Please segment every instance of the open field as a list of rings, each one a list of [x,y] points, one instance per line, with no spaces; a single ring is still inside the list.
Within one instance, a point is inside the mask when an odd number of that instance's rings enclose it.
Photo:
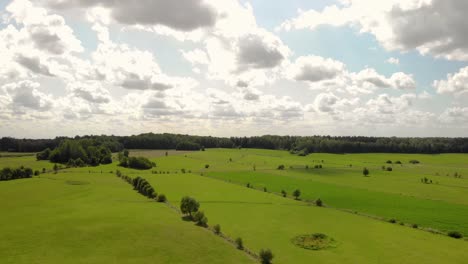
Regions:
[[[130,155],[143,155],[151,158],[158,166],[150,170],[136,170],[119,167],[116,162],[106,165],[60,170],[58,174],[42,174],[37,178],[0,182],[0,200],[9,202],[0,204],[1,219],[0,233],[8,238],[0,241],[0,262],[4,263],[57,263],[72,259],[77,263],[100,263],[105,262],[132,263],[151,262],[157,259],[159,263],[252,263],[253,259],[214,234],[189,222],[182,221],[178,213],[164,204],[155,203],[133,191],[129,185],[114,175],[117,169],[132,177],[141,176],[147,179],[159,193],[164,193],[172,205],[178,207],[181,198],[186,195],[195,197],[208,218],[210,227],[220,223],[222,232],[231,238],[242,237],[246,247],[256,252],[263,248],[270,248],[275,256],[273,263],[465,263],[468,258],[468,241],[454,239],[444,235],[449,231],[458,231],[468,237],[468,154],[422,155],[390,154],[314,154],[304,157],[292,155],[285,151],[249,149],[208,149],[200,152],[170,152],[165,157],[165,151],[130,151]],[[295,236],[312,233],[324,233],[336,241],[334,247],[318,251],[299,248],[290,242]],[[0,166],[25,166],[50,169],[54,164],[44,161],[37,161],[31,157],[0,157]],[[291,194],[295,188],[300,188],[302,201],[291,200]],[[320,209],[309,202],[321,197],[326,207]],[[370,169],[369,178],[362,175],[363,166]],[[421,184],[421,177],[432,179],[432,184]],[[288,198],[279,197],[280,190],[287,190]],[[434,229],[444,234],[434,234],[421,229]],[[393,171],[382,171],[381,166],[391,166]],[[399,161],[403,164],[386,164],[386,160]],[[397,224],[387,223],[387,219],[397,219]],[[279,164],[286,165],[284,170],[277,170]],[[414,159],[421,163],[414,165],[408,162]],[[418,229],[411,228],[411,224],[418,224]],[[245,188],[247,182],[255,188]],[[454,172],[463,177],[454,178]],[[323,169],[313,169],[320,164]],[[55,251],[46,250],[52,246]]]
[[[127,184],[111,174],[57,173],[59,174],[43,174],[37,178],[0,182],[0,215],[0,263],[141,263],[145,262],[170,263],[255,263],[250,258],[213,234],[201,228],[194,227],[192,223],[181,221],[179,215],[164,204],[153,202],[133,191]]]

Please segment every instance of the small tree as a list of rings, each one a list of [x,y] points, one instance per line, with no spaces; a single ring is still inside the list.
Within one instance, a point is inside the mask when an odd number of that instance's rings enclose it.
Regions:
[[[197,212],[199,208],[199,203],[193,198],[186,196],[184,197],[183,197],[181,201],[180,208],[182,213],[187,215],[187,214],[191,217],[192,217],[192,213]]]
[[[284,190],[282,190],[281,193],[283,197],[286,197],[287,196],[287,192]]]
[[[215,224],[213,228],[216,235],[217,233],[219,235],[221,232],[221,228],[219,224],[216,224],[216,226]]]
[[[323,203],[321,199],[320,198],[315,201],[316,206],[322,207]]]
[[[261,249],[259,254],[260,258],[262,264],[270,264],[273,262],[271,262],[274,256],[271,251],[270,249]]]
[[[55,163],[53,167],[53,168],[55,175],[57,173],[59,168],[57,164]]]
[[[242,250],[244,248],[243,243],[243,242],[242,238],[238,237],[235,241],[237,248],[238,249]]]
[[[282,164],[283,165],[279,165],[277,169],[280,170],[284,170],[285,166]]]
[[[205,169],[208,169],[210,165],[208,164],[206,164],[205,167]]]
[[[363,170],[363,174],[366,178],[368,176],[370,172],[369,171],[367,168],[364,168]]]
[[[265,187],[263,188],[264,192],[267,192],[267,188]]]
[[[197,225],[201,226],[206,227],[207,225],[208,220],[203,211],[198,211],[194,213],[193,218]]]
[[[296,200],[299,200],[299,198],[301,194],[300,190],[298,189],[297,189],[293,192],[293,196],[294,196]]]
[[[166,202],[167,200],[166,196],[163,194],[159,194],[157,197],[157,202]]]

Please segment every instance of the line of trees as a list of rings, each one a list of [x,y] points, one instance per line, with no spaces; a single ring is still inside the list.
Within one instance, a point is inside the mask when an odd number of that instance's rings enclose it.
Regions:
[[[93,140],[108,148],[113,152],[118,152],[125,148],[130,149],[167,149],[190,150],[201,150],[205,148],[252,148],[288,150],[299,155],[305,155],[316,152],[335,153],[372,153],[376,152],[401,153],[468,153],[468,138],[408,138],[386,137],[369,137],[353,136],[343,137],[321,136],[278,136],[270,135],[250,137],[234,137],[228,138],[205,136],[198,136],[174,134],[162,134],[147,133],[139,135],[123,136],[87,136],[71,138],[39,139],[24,139],[4,138],[0,139],[0,151],[14,151],[18,152],[39,151],[49,148],[53,149],[57,147],[65,140]]]
[[[30,168],[25,167],[21,166],[22,167],[12,169],[8,167],[4,168],[0,171],[0,181],[4,181],[18,179],[27,178],[31,178],[33,174],[33,170]]]

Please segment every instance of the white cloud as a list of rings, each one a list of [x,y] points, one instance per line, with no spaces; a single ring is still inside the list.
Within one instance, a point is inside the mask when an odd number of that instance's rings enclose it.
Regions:
[[[399,65],[400,62],[398,58],[391,57],[387,60],[386,61],[387,63],[395,65]]]
[[[468,10],[468,3],[464,1],[426,0],[384,0],[380,1],[366,0],[347,0],[338,6],[334,5],[328,6],[321,11],[310,10],[305,12],[300,12],[297,17],[283,22],[279,28],[287,30],[308,28],[314,30],[320,25],[343,26],[356,26],[363,32],[373,34],[383,47],[389,50],[400,50],[405,51],[415,49],[422,54],[429,54],[435,57],[443,57],[450,60],[468,60],[468,39],[465,34],[467,26],[465,15]]]
[[[433,87],[436,89],[438,93],[443,94],[445,93],[458,95],[463,94],[468,92],[468,66],[460,69],[457,73],[453,74],[448,74],[446,80],[435,80],[433,83]]]

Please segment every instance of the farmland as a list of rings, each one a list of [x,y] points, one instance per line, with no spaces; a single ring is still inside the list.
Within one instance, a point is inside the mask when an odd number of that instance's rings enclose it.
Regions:
[[[256,253],[265,248],[271,249],[274,255],[274,263],[303,263],[308,262],[331,263],[463,263],[468,256],[468,242],[447,236],[448,231],[457,231],[468,237],[468,155],[462,154],[423,155],[419,154],[313,154],[303,157],[276,150],[240,149],[209,149],[193,152],[157,151],[147,150],[130,151],[130,155],[146,156],[158,165],[151,170],[136,170],[117,166],[117,162],[93,167],[59,169],[57,174],[49,171],[53,164],[46,161],[36,161],[34,156],[0,158],[1,166],[28,166],[38,169],[46,168],[49,172],[36,177],[0,183],[0,200],[5,201],[0,207],[3,216],[0,230],[7,238],[0,243],[0,259],[7,263],[29,263],[33,260],[50,263],[59,263],[71,257],[77,263],[100,263],[106,261],[128,263],[157,260],[161,263],[255,263],[255,259],[211,231],[183,220],[177,211],[181,198],[188,195],[197,199],[208,220],[208,226],[220,225],[222,234],[232,240],[241,236],[246,248]],[[131,186],[115,176],[117,170],[131,177],[140,176],[148,180],[158,193],[165,193],[169,204],[157,203],[133,191]],[[291,241],[295,236],[322,232],[334,240],[333,246],[320,250],[309,250],[298,247]],[[292,194],[297,189],[301,190],[300,200],[294,200]],[[315,206],[314,201],[319,198],[323,201],[324,207]],[[362,175],[363,167],[369,168],[368,178]],[[432,183],[420,182],[423,177],[430,179]],[[410,164],[409,160],[418,160],[418,164]],[[53,247],[55,251],[48,251],[43,247]],[[286,197],[280,196],[283,190],[287,193]]]

